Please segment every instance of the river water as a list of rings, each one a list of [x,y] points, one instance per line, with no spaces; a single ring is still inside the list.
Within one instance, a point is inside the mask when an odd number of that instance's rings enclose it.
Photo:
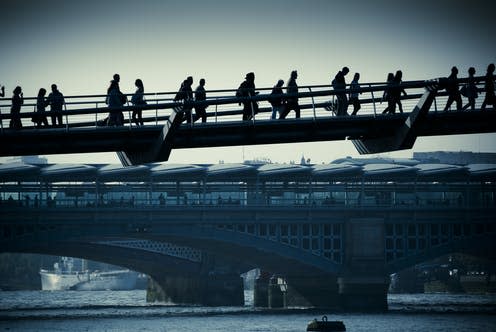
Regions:
[[[390,312],[381,314],[337,313],[305,309],[277,310],[259,310],[251,307],[252,293],[246,292],[246,307],[217,307],[183,306],[145,303],[146,290],[130,291],[28,291],[0,292],[0,331],[140,331],[187,332],[192,331],[249,332],[296,332],[305,331],[307,323],[312,319],[327,315],[329,320],[343,320],[348,331],[439,331],[443,332],[464,331],[496,331],[496,294],[488,295],[459,295],[437,294],[389,295],[388,300]]]

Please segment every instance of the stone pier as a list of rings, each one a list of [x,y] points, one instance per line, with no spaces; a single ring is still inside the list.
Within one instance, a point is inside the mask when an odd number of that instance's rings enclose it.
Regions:
[[[269,282],[271,275],[269,272],[261,271],[259,276],[255,279],[254,284],[254,307],[260,307],[265,308],[269,306],[268,298]]]
[[[244,306],[244,293],[243,280],[239,275],[231,274],[214,274],[210,275],[191,276],[170,276],[154,277],[149,283],[147,291],[147,302],[168,302],[178,304],[192,304],[208,306]]]
[[[286,278],[288,285],[288,289],[286,297],[287,306],[292,307],[307,307],[330,308],[335,308],[339,302],[339,297],[336,277],[329,275],[323,275],[321,276],[291,276]]]
[[[364,219],[352,219],[346,226],[345,233],[346,239],[345,262],[348,271],[338,278],[340,305],[344,310],[351,311],[369,311],[374,312],[387,310],[387,293],[389,285],[389,277],[385,270],[384,237],[385,228],[383,219],[362,218]]]

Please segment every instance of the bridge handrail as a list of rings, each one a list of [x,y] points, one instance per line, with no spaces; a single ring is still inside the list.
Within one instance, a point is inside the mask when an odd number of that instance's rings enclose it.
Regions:
[[[442,81],[445,77],[438,78],[427,80],[422,80],[402,81],[401,86],[405,88],[423,88],[429,86],[434,80]],[[362,92],[369,92],[370,86],[378,86],[383,88],[387,86],[387,82],[367,82],[363,83],[359,82],[360,86],[369,86],[369,88],[362,87],[355,91]],[[72,95],[64,96],[65,99],[82,98],[106,98],[108,94],[92,94],[90,95]],[[159,92],[148,92],[144,93],[144,96],[176,95],[177,91],[161,91]],[[320,88],[328,88],[332,89],[332,85],[328,84],[321,84],[319,85],[299,85],[298,88],[304,89],[313,88],[311,89]],[[235,92],[239,89],[218,89],[214,90],[206,90],[207,93],[214,93]],[[261,88],[256,88],[255,91],[271,91],[273,87],[263,87]],[[476,84],[484,80],[485,76],[477,76],[474,77]],[[457,84],[468,82],[468,77],[466,78],[461,78],[457,79]],[[24,97],[24,100],[36,100],[37,97]],[[0,101],[9,101],[12,99],[8,97],[2,97]],[[346,84],[347,88],[342,90],[349,91],[351,84]],[[125,93],[124,95],[128,97],[132,96],[135,93]],[[287,87],[283,87],[283,89],[287,89]],[[169,99],[173,101],[173,98]]]
[[[353,89],[353,91],[360,92],[382,91],[388,88],[388,82],[368,82],[366,83],[359,83],[361,88]],[[430,80],[421,80],[405,81],[401,82],[401,87],[406,89],[415,88],[424,88],[433,84],[434,81],[441,81],[446,78],[438,78]],[[345,92],[350,93],[351,84],[346,84],[347,88],[343,89],[333,89],[332,85],[303,85],[297,87],[303,90],[310,88],[312,89],[319,88],[328,88],[335,92]],[[64,96],[65,99],[104,98],[101,102],[105,102],[105,98],[109,95],[105,94],[94,94],[90,95],[72,95]],[[144,93],[144,96],[149,96],[174,95],[178,92],[167,91],[169,92],[154,92]],[[206,90],[206,94],[216,93],[233,92],[235,93],[239,89],[218,89],[216,90]],[[255,91],[271,91],[273,87],[264,87],[262,88],[256,88]],[[456,81],[459,84],[468,82],[468,78],[460,78]],[[479,76],[474,78],[477,84],[484,79],[484,76]],[[37,97],[24,97],[23,100],[37,100]],[[11,98],[7,97],[2,97],[0,101],[11,101]],[[125,96],[130,97],[135,93],[126,93]],[[25,104],[22,106],[34,106],[37,104]],[[296,94],[284,94],[291,97],[296,96]],[[283,91],[287,89],[287,87],[282,87]],[[165,100],[173,100],[173,98],[168,99],[162,99]],[[95,104],[95,101],[90,102]],[[307,96],[310,97],[311,93]],[[224,96],[227,98],[230,96]],[[306,96],[303,95],[302,98]]]
[[[48,111],[45,116],[53,115],[59,113],[63,114],[66,118],[71,115],[80,115],[95,114],[95,121],[87,121],[75,123],[66,123],[66,128],[73,127],[91,126],[96,125],[97,120],[96,115],[106,113],[110,111],[118,111],[129,112],[129,118],[125,123],[131,123],[131,119],[130,112],[137,110],[150,110],[169,109],[177,107],[186,106],[189,108],[198,107],[206,107],[212,105],[219,106],[217,105],[238,104],[256,101],[270,101],[271,94],[260,94],[252,97],[218,96],[210,96],[204,101],[187,101],[176,102],[169,98],[155,99],[148,100],[148,104],[136,106],[132,105],[115,108],[106,107],[98,107],[98,104],[106,102],[104,100],[94,101],[66,102],[66,105],[91,105],[95,103],[96,107],[73,109],[67,109],[61,112]],[[308,87],[309,92],[300,92],[296,94],[284,94],[284,98],[294,97],[299,98],[309,98],[331,96],[341,93],[349,94],[351,91],[349,84],[346,89],[334,89],[329,85],[314,85],[310,86],[299,86],[300,90]],[[441,91],[447,79],[443,78],[425,81],[406,81],[401,83],[402,89],[416,89],[423,88],[434,85],[439,85]],[[358,89],[353,89],[353,92],[363,93],[370,92],[384,91],[389,88],[388,84],[383,82],[376,82],[372,83],[360,83],[361,87]],[[315,108],[323,108],[331,105],[331,102],[316,102],[313,100],[311,105],[305,104],[301,105],[301,109],[306,109],[313,108],[315,117]],[[219,112],[208,112],[207,115],[224,116],[242,114],[242,110],[228,111]],[[375,102],[382,101],[382,95],[381,98],[368,98],[360,99],[361,104],[368,104],[372,103],[374,107],[374,116],[376,112]],[[106,98],[108,95],[85,95],[83,96],[68,96],[63,98],[69,99],[96,98]],[[38,114],[35,110],[32,112],[23,112],[19,114],[19,118],[30,118]],[[178,92],[161,92],[159,93],[150,93],[144,94],[149,96],[168,95],[176,94]],[[410,94],[400,98],[406,100],[419,98],[422,94]],[[168,119],[168,115],[160,116],[156,113],[153,119],[155,122]],[[206,93],[221,92],[234,92],[238,90],[234,89],[225,89],[223,90],[210,90]],[[7,114],[0,114],[0,122],[4,119],[12,119],[11,113]],[[468,82],[468,78],[461,78],[456,81],[460,84]],[[271,108],[260,108],[260,112],[270,112]],[[480,82],[484,77],[480,76],[475,78],[475,82]],[[267,91],[273,88],[261,88],[256,91]],[[24,104],[23,107],[35,106],[35,104]],[[324,88],[324,90],[312,90],[312,88]],[[0,105],[0,109],[2,108],[11,105]],[[2,98],[1,100],[11,100],[8,98]],[[441,93],[438,95],[445,95],[448,93]],[[151,118],[144,118],[149,122]],[[36,99],[31,97],[23,99]],[[479,92],[484,90],[479,88]]]

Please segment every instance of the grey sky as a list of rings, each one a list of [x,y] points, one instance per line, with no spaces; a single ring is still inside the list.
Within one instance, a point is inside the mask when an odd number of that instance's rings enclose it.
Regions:
[[[2,46],[0,50],[0,84],[7,86],[8,96],[15,85],[22,85],[26,95],[35,95],[38,89],[57,82],[63,94],[104,93],[113,73],[121,73],[121,88],[128,93],[134,90],[133,81],[138,77],[143,79],[147,91],[174,91],[185,76],[193,75],[196,81],[201,77],[207,78],[207,89],[234,88],[241,82],[246,72],[253,71],[257,74],[257,87],[271,86],[280,78],[287,79],[291,70],[299,70],[299,85],[326,84],[344,64],[361,73],[361,82],[384,80],[387,72],[403,69],[405,80],[447,76],[452,65],[457,65],[463,75],[469,66],[475,66],[479,75],[484,75],[487,64],[496,60],[493,30],[493,13],[490,1],[471,1],[470,5],[457,1],[292,1],[266,1],[262,0],[242,1],[126,1],[2,1]],[[320,143],[245,147],[245,158],[266,157],[279,161],[298,160],[303,152],[315,162],[327,161],[356,153],[349,142]],[[453,150],[494,151],[495,135],[473,135],[464,137],[430,138],[418,142],[416,150]],[[174,151],[170,160],[177,162],[193,162],[242,161],[242,147]],[[95,154],[86,156],[49,156],[54,161],[117,162],[113,154]]]

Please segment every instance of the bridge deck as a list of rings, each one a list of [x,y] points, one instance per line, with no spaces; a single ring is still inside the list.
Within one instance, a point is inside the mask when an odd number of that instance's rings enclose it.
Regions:
[[[443,92],[448,82],[445,78],[437,80],[401,82],[401,88],[408,90],[408,94],[400,99],[406,113],[382,115],[389,103],[383,97],[393,87],[382,83],[366,83],[359,89],[362,108],[357,116],[334,116],[339,107],[336,96],[352,93],[349,88],[335,90],[328,86],[317,86],[301,87],[298,94],[284,94],[284,98],[298,97],[301,108],[301,119],[269,120],[271,111],[270,102],[271,96],[267,93],[241,98],[233,97],[235,90],[210,91],[207,100],[178,102],[153,93],[155,99],[149,99],[147,105],[125,106],[118,108],[101,107],[103,96],[74,96],[66,98],[75,101],[65,102],[66,109],[61,114],[64,118],[64,126],[60,128],[47,127],[36,129],[27,123],[32,119],[40,116],[35,112],[22,112],[20,116],[24,126],[22,130],[5,129],[14,115],[3,112],[0,116],[0,156],[97,152],[117,151],[124,165],[146,163],[167,160],[171,149],[262,144],[341,140],[351,139],[361,154],[410,149],[418,136],[449,135],[496,132],[496,112],[475,110],[468,111],[438,112],[438,106],[447,102],[447,93]],[[184,110],[208,106],[208,123],[180,124],[188,113]],[[123,124],[117,127],[106,127],[102,117],[117,113],[122,114]],[[137,110],[143,111],[145,125],[139,126],[133,124],[131,113]],[[243,111],[239,109],[241,104],[252,111],[253,120],[239,121]],[[0,99],[0,108],[9,107],[8,99]],[[24,108],[36,108],[36,104],[24,104]],[[476,100],[476,106],[481,107],[482,96]],[[465,84],[468,79],[458,79],[457,84]],[[254,112],[254,104],[260,105],[258,114]],[[47,118],[54,115],[50,112],[46,112]],[[476,77],[477,82],[482,81],[483,77]],[[484,92],[479,83],[479,91]],[[352,112],[350,104],[347,111]]]
[[[366,115],[353,117],[336,117],[320,118],[316,121],[310,118],[276,120],[257,120],[256,124],[250,121],[239,121],[223,122],[221,126],[216,123],[204,123],[191,126],[184,124],[177,130],[173,143],[173,149],[225,146],[338,140],[386,137],[392,135],[397,127],[404,123],[408,113],[383,116]],[[141,127],[112,127],[72,128],[68,130],[61,128],[49,128],[41,130],[27,129],[20,131],[12,131],[6,130],[0,133],[0,141],[7,143],[0,145],[0,156],[22,155],[122,151],[139,151],[153,142],[162,130],[162,125],[150,125]],[[496,132],[496,112],[492,110],[484,111],[477,111],[465,112],[430,112],[417,130],[417,136],[429,136]]]

